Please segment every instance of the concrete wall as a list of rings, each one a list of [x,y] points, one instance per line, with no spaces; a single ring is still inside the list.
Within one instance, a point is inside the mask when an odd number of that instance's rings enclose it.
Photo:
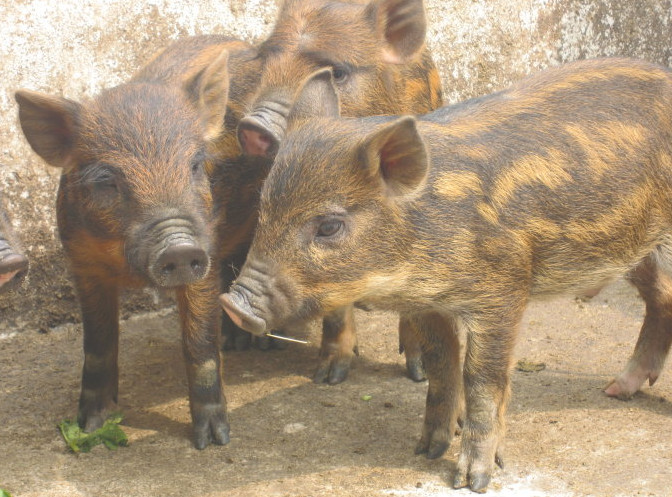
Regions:
[[[123,82],[156,51],[180,36],[207,33],[223,33],[258,42],[271,30],[279,0],[197,0],[190,2],[175,0],[4,0],[0,2],[0,61],[0,186],[7,207],[31,261],[31,274],[21,290],[0,299],[0,337],[18,331],[47,330],[64,322],[77,320],[78,311],[56,233],[54,204],[59,172],[45,165],[31,152],[19,130],[13,92],[20,87],[79,99],[96,94],[100,89]],[[672,9],[671,0],[426,0],[429,23],[428,41],[441,72],[448,103],[500,89],[524,75],[550,65],[581,58],[617,55],[636,56],[672,67]],[[162,305],[152,292],[138,292],[125,297],[125,314]]]

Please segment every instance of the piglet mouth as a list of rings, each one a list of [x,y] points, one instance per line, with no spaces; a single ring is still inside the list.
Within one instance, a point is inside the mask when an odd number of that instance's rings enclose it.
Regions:
[[[230,289],[229,293],[221,294],[219,300],[223,308],[235,324],[239,327],[255,335],[261,336],[267,333],[268,329],[266,321],[256,314],[250,302],[250,291],[241,285],[235,284]]]
[[[23,255],[14,252],[4,240],[0,240],[0,292],[4,292],[13,288],[20,284],[28,271],[28,259]]]

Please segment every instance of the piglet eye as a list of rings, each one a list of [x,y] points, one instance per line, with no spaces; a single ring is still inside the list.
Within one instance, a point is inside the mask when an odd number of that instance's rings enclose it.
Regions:
[[[317,237],[331,237],[335,235],[340,232],[344,224],[342,220],[325,220],[319,224],[317,231]]]
[[[199,152],[192,158],[191,165],[191,173],[193,178],[200,178],[205,170],[205,166],[206,158],[205,153]]]
[[[92,183],[99,189],[108,189],[117,190],[117,184],[115,176],[111,171],[101,171],[92,178]]]
[[[349,72],[347,68],[342,66],[332,66],[332,75],[335,83],[342,83],[349,77]]]
[[[109,176],[99,181],[99,185],[105,187],[110,188],[116,190],[117,188],[117,184],[113,175],[110,174]]]

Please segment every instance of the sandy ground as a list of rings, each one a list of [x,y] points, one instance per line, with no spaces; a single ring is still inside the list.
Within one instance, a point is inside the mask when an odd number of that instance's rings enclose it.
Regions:
[[[99,446],[88,454],[69,454],[55,426],[62,419],[75,416],[82,356],[80,326],[67,326],[47,334],[25,333],[4,335],[0,340],[0,486],[15,497],[74,496],[417,496],[472,495],[470,491],[449,489],[459,446],[459,436],[443,458],[433,461],[412,454],[422,423],[426,383],[414,383],[403,376],[403,359],[397,355],[396,319],[388,314],[358,313],[360,354],[346,383],[334,387],[311,383],[320,336],[313,329],[308,336],[310,345],[293,345],[285,351],[229,352],[224,370],[232,431],[230,445],[198,451],[191,447],[186,381],[174,311],[126,320],[122,325],[120,403],[131,445],[113,452]],[[526,313],[516,356],[547,364],[541,373],[513,373],[513,395],[507,416],[508,428],[504,469],[497,472],[487,495],[525,497],[564,496],[672,496],[672,377],[669,364],[654,387],[647,386],[628,403],[608,398],[600,390],[623,366],[634,346],[644,307],[632,288],[619,281],[585,304],[568,297],[532,305]]]

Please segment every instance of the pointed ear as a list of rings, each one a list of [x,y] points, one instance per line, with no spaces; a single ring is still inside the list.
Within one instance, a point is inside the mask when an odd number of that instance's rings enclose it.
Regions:
[[[383,58],[386,62],[400,64],[406,62],[421,50],[424,45],[427,26],[423,0],[374,0],[367,6],[367,13],[372,19],[384,44]]]
[[[425,144],[417,129],[416,120],[410,116],[398,119],[377,130],[365,138],[361,151],[366,170],[373,177],[378,177],[385,186],[386,194],[391,197],[405,196],[415,193],[423,184],[429,170],[429,160]]]
[[[323,68],[313,73],[305,80],[300,89],[288,116],[288,125],[298,120],[306,119],[316,117],[338,117],[340,114],[340,107],[339,98],[334,85],[333,80],[332,73],[330,68]]]
[[[19,118],[21,127],[26,138],[33,150],[50,165],[67,169],[72,168],[72,158],[73,150],[81,106],[76,102],[60,97],[49,96],[41,93],[23,90],[15,92],[15,98],[19,106]]]
[[[217,138],[223,130],[229,91],[229,77],[228,66],[229,54],[228,50],[222,50],[216,59],[184,84],[184,88],[194,101],[199,114],[206,141],[211,141]]]

